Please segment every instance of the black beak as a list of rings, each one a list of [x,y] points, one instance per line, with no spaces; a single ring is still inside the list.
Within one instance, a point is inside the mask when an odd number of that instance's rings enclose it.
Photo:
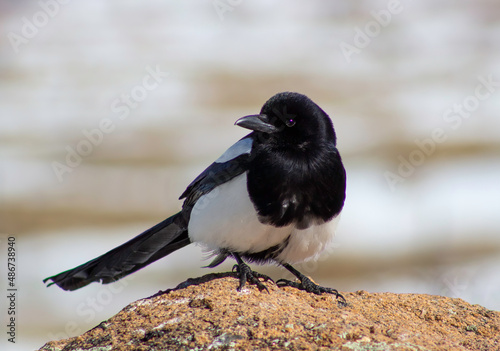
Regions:
[[[280,129],[270,123],[268,115],[263,114],[257,115],[251,115],[243,117],[239,119],[235,122],[235,125],[251,130],[263,132],[268,134],[273,133],[280,131]]]

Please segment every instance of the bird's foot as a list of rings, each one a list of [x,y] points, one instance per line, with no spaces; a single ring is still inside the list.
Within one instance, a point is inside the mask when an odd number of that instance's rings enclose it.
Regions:
[[[344,297],[336,289],[325,287],[319,286],[306,276],[302,276],[300,279],[300,283],[284,279],[280,279],[275,283],[279,287],[283,287],[288,286],[303,290],[307,292],[312,293],[319,295],[326,293],[335,295],[337,300],[341,300],[338,302],[345,306],[346,302]]]
[[[270,281],[274,283],[274,281],[268,276],[254,271],[246,264],[241,262],[233,266],[233,272],[235,271],[238,273],[240,282],[239,287],[236,289],[240,292],[247,282],[256,285],[260,291],[265,290],[269,293],[268,289],[263,283],[260,279],[263,279],[264,282]]]

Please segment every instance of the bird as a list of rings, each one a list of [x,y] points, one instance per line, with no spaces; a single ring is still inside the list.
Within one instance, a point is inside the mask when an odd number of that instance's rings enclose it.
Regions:
[[[279,287],[289,286],[319,295],[326,293],[335,295],[337,299],[345,299],[336,289],[320,286],[291,265],[317,257],[332,241],[346,197],[346,173],[337,145],[337,137],[330,117],[307,96],[294,92],[280,92],[266,101],[259,113],[238,118],[235,125],[252,131],[228,149],[189,184],[178,200],[185,200],[180,211],[130,240],[106,253],[79,266],[42,280],[49,286],[54,284],[67,291],[79,289],[93,282],[112,283],[192,243],[202,244],[215,258],[207,267],[214,268],[230,257],[236,261],[233,270],[239,279],[238,292],[248,283],[269,292],[265,282],[274,281],[270,277],[252,270],[248,264],[277,264],[292,273],[297,279],[293,281],[282,279],[275,281]]]

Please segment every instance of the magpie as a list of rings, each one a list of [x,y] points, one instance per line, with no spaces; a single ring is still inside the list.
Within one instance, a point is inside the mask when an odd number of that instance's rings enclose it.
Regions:
[[[292,286],[314,294],[330,293],[346,301],[335,289],[320,286],[290,265],[318,256],[332,240],[345,200],[346,174],[336,143],[336,136],[331,119],[321,108],[305,95],[293,92],[282,92],[271,97],[263,106],[259,114],[242,117],[234,124],[253,131],[233,145],[198,176],[179,197],[184,200],[182,210],[107,253],[77,267],[47,278],[42,282],[72,291],[85,286],[92,282],[112,283],[191,243],[201,243],[216,257],[207,267],[216,267],[230,257],[236,260],[235,269],[239,278],[238,292],[247,283],[256,285],[260,291],[268,289],[264,283],[272,279],[251,269],[245,262],[260,264],[273,263],[280,265],[297,277],[298,281],[280,279],[275,283],[279,286]]]

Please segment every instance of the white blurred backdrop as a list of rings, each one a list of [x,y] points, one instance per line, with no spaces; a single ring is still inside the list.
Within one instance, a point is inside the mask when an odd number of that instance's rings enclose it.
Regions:
[[[0,340],[1,350],[23,350],[39,348],[48,340],[78,335],[107,319],[130,302],[174,286],[187,278],[209,273],[201,247],[188,247],[115,284],[103,286],[95,284],[74,292],[65,292],[55,287],[45,288],[41,279],[88,261],[129,239],[178,210],[182,204],[177,198],[193,178],[247,131],[232,125],[238,117],[258,112],[268,98],[279,91],[296,91],[308,95],[332,117],[348,176],[347,200],[334,246],[317,261],[300,265],[300,269],[318,282],[345,291],[363,290],[446,295],[500,311],[500,216],[500,8],[496,0],[462,1],[363,1],[328,4],[320,1],[232,1],[226,0],[169,2],[40,0],[0,2],[0,76],[0,287],[7,293],[7,236],[17,238],[17,344],[8,343],[4,331]],[[273,267],[256,267],[276,279],[287,275],[283,270]],[[0,299],[1,326],[8,325],[7,298]],[[219,270],[230,270],[232,262],[226,262]]]

